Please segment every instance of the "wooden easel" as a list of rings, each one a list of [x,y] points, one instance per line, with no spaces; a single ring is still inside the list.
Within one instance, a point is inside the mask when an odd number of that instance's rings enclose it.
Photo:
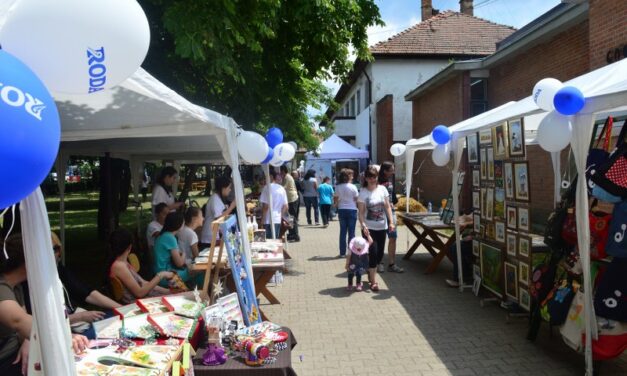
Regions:
[[[215,304],[214,299],[213,291],[216,285],[220,271],[223,251],[224,247],[224,241],[221,241],[217,260],[213,274],[213,277],[211,278],[211,273],[213,266],[213,259],[216,243],[219,233],[219,226],[223,223],[223,219],[219,219],[212,222],[211,229],[212,227],[212,236],[210,248],[210,252],[208,258],[208,263],[204,278],[203,287],[201,294],[204,299],[208,299],[211,305]],[[211,280],[211,287],[209,290],[209,282]]]

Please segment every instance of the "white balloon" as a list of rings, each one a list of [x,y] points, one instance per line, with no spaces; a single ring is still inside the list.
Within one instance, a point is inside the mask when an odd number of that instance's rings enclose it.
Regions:
[[[280,143],[274,147],[274,156],[277,156],[280,160],[284,161],[288,161],[292,159],[295,155],[295,150],[291,144],[287,143]]]
[[[395,144],[393,144],[390,148],[390,152],[392,156],[396,157],[400,156],[405,152],[406,148],[405,144],[397,143]]]
[[[432,155],[432,159],[435,165],[442,167],[448,164],[450,160],[450,148],[448,142],[447,144],[437,145],[433,150]]]
[[[247,131],[242,131],[237,138],[237,145],[240,156],[246,161],[253,164],[259,164],[265,159],[269,151],[269,147],[264,137],[258,133]]]
[[[289,141],[291,142],[288,142],[288,144],[292,145],[295,150],[298,150],[297,143],[293,141]]]
[[[285,162],[279,158],[275,152],[273,156],[273,157],[268,163],[273,166],[278,167],[280,166]]]
[[[141,6],[134,0],[61,0],[49,1],[21,0],[11,11],[0,33],[0,39],[3,49],[17,57],[29,66],[41,79],[50,91],[54,92],[76,94],[91,94],[110,88],[120,83],[137,71],[146,56],[150,41],[150,32],[147,18]]]
[[[546,78],[537,82],[533,89],[532,94],[535,103],[542,109],[549,111],[553,111],[555,108],[553,102],[555,94],[564,86],[562,82],[556,79],[552,78]]]
[[[572,126],[569,118],[560,114],[555,111],[552,111],[544,117],[544,118],[540,123],[537,130],[537,139],[540,146],[545,150],[549,152],[557,152],[567,147],[571,140],[572,136]]]

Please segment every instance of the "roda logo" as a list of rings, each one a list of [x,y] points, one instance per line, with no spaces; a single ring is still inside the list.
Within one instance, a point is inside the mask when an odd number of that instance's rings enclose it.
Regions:
[[[0,82],[0,100],[9,106],[14,107],[23,107],[26,112],[41,121],[42,120],[41,113],[47,107],[41,100],[34,98],[31,94],[23,92],[21,89],[13,86],[5,86],[4,83]]]
[[[104,89],[104,86],[106,82],[106,67],[104,64],[105,56],[105,52],[104,47],[95,50],[91,48],[87,48],[87,55],[89,68],[88,72],[90,77],[89,82],[89,93],[93,93]]]

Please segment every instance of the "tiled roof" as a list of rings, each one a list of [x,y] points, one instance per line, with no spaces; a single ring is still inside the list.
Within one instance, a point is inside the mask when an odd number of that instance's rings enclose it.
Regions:
[[[483,19],[452,11],[445,11],[413,26],[390,38],[386,41],[380,42],[370,48],[370,52],[375,56],[380,55],[469,55],[485,56],[494,53],[496,49],[496,43],[504,39],[515,31],[513,27],[497,24]]]

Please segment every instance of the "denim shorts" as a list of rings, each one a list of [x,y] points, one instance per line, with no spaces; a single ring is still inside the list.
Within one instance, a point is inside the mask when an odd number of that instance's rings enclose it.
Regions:
[[[392,220],[395,227],[394,231],[387,230],[388,239],[396,239],[397,237],[397,233],[396,226],[397,222],[396,217],[395,210],[392,210]]]

